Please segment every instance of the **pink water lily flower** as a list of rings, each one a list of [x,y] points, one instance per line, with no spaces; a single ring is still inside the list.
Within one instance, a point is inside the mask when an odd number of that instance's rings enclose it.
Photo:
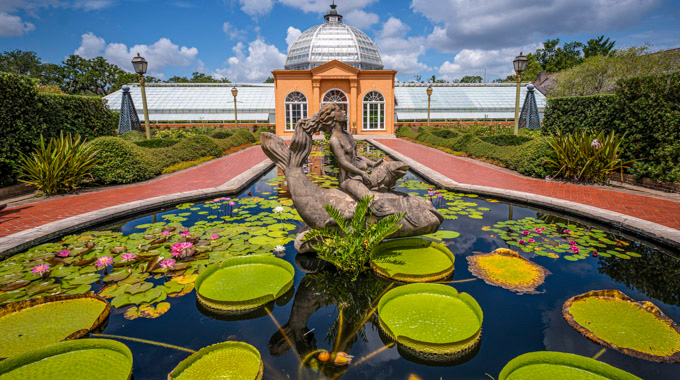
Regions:
[[[95,263],[95,267],[100,267],[102,268],[112,264],[113,262],[113,258],[109,256],[103,256],[99,258],[98,258]]]
[[[236,203],[234,201],[230,201],[228,204],[230,205],[228,206],[234,206]]]
[[[576,246],[572,246],[571,248],[574,253],[578,253],[580,249]]]
[[[434,196],[434,192],[430,191],[428,193],[429,198],[430,197]]]
[[[169,236],[171,234],[170,231],[163,231],[161,234],[164,236]]]
[[[568,229],[565,229],[564,232],[565,234],[569,234],[572,232]]]
[[[540,234],[542,231],[542,229],[540,228],[536,228],[534,229],[535,233],[536,233]]]
[[[187,237],[185,236],[190,236],[191,232],[190,234],[190,231],[187,230],[185,231],[180,232],[180,236]]]
[[[123,262],[124,261],[128,261],[133,260],[135,259],[137,255],[133,253],[125,253],[120,256]]]
[[[542,227],[540,228],[541,232],[545,231],[547,229],[544,227]]]
[[[41,264],[32,268],[31,271],[34,274],[38,274],[41,276],[42,276],[50,270],[50,266],[46,264]]]
[[[533,243],[536,241],[532,238],[528,240],[529,243]]]
[[[194,244],[190,242],[184,242],[182,243],[177,243],[173,244],[171,249],[174,250],[181,251],[187,249],[193,248],[194,246]]]
[[[521,239],[518,241],[519,244],[524,245],[526,243],[525,240]]]
[[[439,199],[443,198],[443,195],[441,194],[437,194],[437,198]]]
[[[522,234],[525,236],[528,236],[530,234],[529,231],[525,230],[523,232],[522,230]]]
[[[57,256],[62,257],[68,257],[70,253],[71,252],[67,249],[60,251],[56,253]]]
[[[570,241],[569,243],[572,247],[573,246],[578,244],[574,241]]]
[[[159,263],[159,266],[164,269],[169,269],[173,268],[176,262],[175,260],[171,259],[165,259]]]
[[[218,234],[214,234],[210,236],[210,239],[215,240],[215,239],[219,239],[220,237],[220,235]]]

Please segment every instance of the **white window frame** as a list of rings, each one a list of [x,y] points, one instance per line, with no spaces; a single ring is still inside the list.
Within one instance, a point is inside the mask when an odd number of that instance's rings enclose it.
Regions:
[[[295,90],[288,93],[284,101],[285,123],[285,131],[294,131],[296,122],[302,119],[307,118],[308,106],[307,98],[305,94],[297,90]],[[300,118],[296,119],[295,120],[294,113],[300,112]],[[291,96],[299,96],[295,99],[291,98]],[[304,101],[299,98],[300,94]]]
[[[366,93],[363,98],[362,105],[362,109],[363,121],[362,130],[380,131],[385,130],[385,98],[382,93],[376,90],[373,90]],[[370,122],[369,116],[372,110],[377,111],[378,117],[378,122]],[[368,99],[369,95],[374,97],[372,99]],[[379,99],[374,96],[378,95]]]
[[[347,118],[347,125],[346,129],[349,131],[350,110],[349,103],[349,98],[345,92],[337,88],[333,88],[325,92],[322,97],[322,101],[320,107],[320,109],[324,105],[330,103],[334,103],[345,106],[345,110]],[[326,101],[326,97],[333,91],[336,91],[343,95],[345,100],[343,101]]]

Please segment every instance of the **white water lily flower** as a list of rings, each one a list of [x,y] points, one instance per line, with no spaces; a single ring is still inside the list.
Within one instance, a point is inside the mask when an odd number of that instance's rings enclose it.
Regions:
[[[282,213],[284,212],[284,208],[282,206],[278,206],[273,209],[274,213]]]
[[[274,253],[277,255],[281,255],[285,254],[286,249],[285,248],[283,245],[277,245],[274,249]]]

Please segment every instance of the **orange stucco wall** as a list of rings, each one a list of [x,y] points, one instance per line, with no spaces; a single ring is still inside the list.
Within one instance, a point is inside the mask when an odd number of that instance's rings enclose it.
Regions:
[[[396,71],[390,70],[359,70],[335,60],[310,70],[277,70],[272,72],[275,83],[275,102],[276,134],[280,136],[291,136],[293,131],[285,131],[285,98],[291,91],[300,91],[307,97],[308,109],[307,118],[318,111],[324,94],[331,89],[339,89],[347,95],[349,104],[349,126],[351,131],[360,134],[364,133],[377,134],[394,134],[394,82]],[[385,99],[385,130],[363,130],[363,98],[369,91],[379,91]]]

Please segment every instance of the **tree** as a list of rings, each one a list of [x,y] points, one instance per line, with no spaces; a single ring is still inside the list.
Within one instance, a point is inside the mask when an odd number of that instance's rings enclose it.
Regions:
[[[584,58],[588,58],[592,56],[602,55],[606,56],[611,54],[615,44],[615,40],[610,42],[610,38],[605,38],[604,34],[596,38],[590,39],[583,47]]]
[[[180,76],[174,76],[167,80],[168,83],[231,83],[227,78],[220,79],[216,79],[213,77],[203,73],[197,72],[193,72],[191,78],[184,77]]]
[[[32,77],[37,77],[40,72],[41,62],[40,58],[38,58],[35,52],[16,49],[11,51],[6,51],[0,55],[0,71],[24,75]]]
[[[582,62],[581,51],[583,44],[579,42],[571,42],[564,44],[561,48],[559,45],[560,40],[558,38],[553,40],[549,39],[545,41],[542,48],[537,49],[535,54],[537,62],[541,65],[541,68],[545,71],[552,73],[558,72],[575,66]]]
[[[262,83],[274,83],[274,79],[273,77],[269,77]]]
[[[460,83],[482,83],[483,79],[481,76],[465,76],[460,79]]]

